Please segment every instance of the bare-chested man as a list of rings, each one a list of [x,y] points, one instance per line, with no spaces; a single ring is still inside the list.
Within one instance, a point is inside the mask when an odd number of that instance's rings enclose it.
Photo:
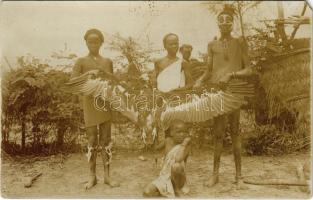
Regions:
[[[225,7],[223,11],[219,13],[217,20],[221,35],[219,39],[213,41],[208,44],[208,69],[204,75],[196,82],[195,87],[199,86],[203,81],[209,79],[209,82],[214,83],[226,83],[231,80],[235,82],[237,78],[241,78],[250,75],[252,71],[249,65],[247,49],[245,42],[237,38],[232,37],[231,33],[233,28],[234,13],[232,11],[229,7]],[[231,134],[235,163],[236,173],[235,180],[238,186],[243,187],[243,182],[241,174],[241,141],[239,133],[239,126],[240,110],[236,110],[229,114],[215,117],[213,127],[215,139],[214,140],[214,158],[213,173],[209,180],[204,184],[209,187],[210,187],[216,184],[219,179],[219,175],[220,159],[223,146],[223,141],[225,134],[228,120],[230,127],[230,134]]]
[[[189,63],[189,71],[194,73],[195,72],[193,68],[197,66],[205,66],[206,64],[206,62],[201,62],[196,59],[191,57],[193,48],[192,45],[188,44],[183,44],[180,48],[179,50],[184,60],[185,61]],[[194,76],[193,78],[195,78]]]
[[[180,48],[179,50],[182,55],[183,59],[188,62],[190,62],[191,55],[193,48],[191,45],[187,44],[183,44]]]
[[[165,156],[163,161],[163,165],[159,177],[157,178],[145,188],[143,193],[144,197],[173,197],[188,193],[189,190],[186,184],[186,178],[185,169],[187,158],[190,152],[190,139],[189,135],[188,130],[184,122],[177,120],[172,123],[169,129],[168,133],[169,133],[166,137],[164,142],[159,145],[158,149],[164,148],[164,152]]]
[[[109,175],[109,163],[111,136],[111,115],[110,111],[97,110],[94,105],[94,101],[93,97],[89,96],[83,96],[83,106],[85,126],[88,139],[88,151],[87,155],[88,159],[90,177],[86,185],[85,184],[85,189],[88,189],[92,187],[97,183],[96,170],[96,165],[97,151],[101,151],[102,158],[104,167],[104,183],[110,185],[112,188],[120,185],[116,182],[112,181]],[[95,29],[91,29],[86,32],[84,37],[87,46],[89,50],[89,54],[87,56],[79,58],[76,63],[73,69],[72,78],[79,76],[86,73],[90,73],[96,76],[101,74],[99,74],[94,71],[102,71],[110,73],[113,73],[113,65],[111,60],[107,58],[102,57],[99,53],[100,47],[102,46],[104,39],[103,34],[99,30]]]

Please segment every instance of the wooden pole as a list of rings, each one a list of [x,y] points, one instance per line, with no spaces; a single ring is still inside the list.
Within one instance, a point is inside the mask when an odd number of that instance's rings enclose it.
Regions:
[[[294,29],[291,35],[290,40],[293,40],[299,27],[300,27],[300,23],[296,25],[295,25]],[[304,1],[304,6],[300,16],[303,16],[305,13],[307,7],[307,3],[305,2]]]
[[[4,56],[4,58],[8,65],[11,71],[13,71],[13,69],[11,65],[6,56]]]
[[[237,6],[238,12],[240,23],[241,29],[241,33],[244,40],[245,40],[244,28],[243,25],[244,27],[243,23],[242,14],[241,6],[239,1],[237,1]]]

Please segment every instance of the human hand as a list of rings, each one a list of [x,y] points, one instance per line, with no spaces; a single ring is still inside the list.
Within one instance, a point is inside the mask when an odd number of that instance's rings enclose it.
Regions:
[[[99,70],[91,70],[87,72],[87,75],[90,75],[92,77],[97,76],[99,72]]]
[[[193,86],[193,88],[200,87],[202,83],[202,80],[200,79],[198,79]]]
[[[187,145],[190,143],[191,139],[190,137],[186,137],[182,143],[182,145],[186,146]]]
[[[228,73],[222,77],[219,81],[220,83],[224,84],[228,83],[231,79],[232,78],[232,74],[230,73]]]

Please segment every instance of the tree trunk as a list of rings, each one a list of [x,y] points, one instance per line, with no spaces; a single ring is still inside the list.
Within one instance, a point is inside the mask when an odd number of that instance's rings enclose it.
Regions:
[[[4,135],[3,141],[4,143],[8,143],[9,137],[9,129],[6,125],[5,127],[3,135]]]
[[[57,130],[57,145],[58,147],[62,147],[64,143],[64,137],[65,127],[63,126],[59,126]]]
[[[2,124],[2,139],[1,143],[5,143],[6,141],[6,135],[7,135],[6,131],[6,127],[4,125],[4,128]]]
[[[299,27],[300,27],[300,24],[299,24],[295,26],[290,38],[290,40],[293,40]],[[304,6],[300,16],[304,16],[307,6],[307,4],[308,3],[304,2]]]
[[[25,148],[26,133],[26,128],[25,119],[23,116],[21,121],[22,125],[22,129],[21,132],[22,130],[21,145],[23,151]]]
[[[2,125],[2,139],[1,143],[6,143],[8,142],[9,134],[9,129],[10,125],[9,121],[5,116],[5,119],[1,122],[3,122]]]
[[[277,29],[283,42],[284,42],[288,39],[287,38],[285,30],[284,23],[278,23],[276,24],[277,28]],[[278,20],[282,20],[283,22],[284,18],[284,12],[283,3],[282,1],[278,1],[277,3],[278,19]]]
[[[39,125],[33,122],[33,126],[32,130],[33,136],[33,149],[34,147],[35,151],[38,151],[35,149],[39,146],[40,142],[39,139],[38,134],[40,131],[39,127],[37,126]]]

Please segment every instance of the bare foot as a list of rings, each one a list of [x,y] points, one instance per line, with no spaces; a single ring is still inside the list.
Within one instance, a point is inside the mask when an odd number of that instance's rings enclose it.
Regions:
[[[117,182],[112,180],[109,178],[105,178],[104,180],[104,184],[106,184],[113,188],[114,187],[119,187],[120,185],[121,184]]]
[[[91,188],[95,185],[97,184],[97,180],[96,176],[91,176],[88,181],[85,185],[84,188],[87,190]]]
[[[213,174],[209,179],[209,180],[204,183],[204,186],[208,187],[212,187],[213,186],[217,183],[218,183],[218,175],[217,174]]]
[[[183,197],[187,195],[187,193],[185,193],[186,191],[185,192],[181,189],[183,188],[179,189],[174,189],[175,193],[175,197]]]
[[[238,190],[242,190],[249,189],[247,185],[243,182],[243,178],[241,176],[240,178],[236,178],[236,182],[235,180],[236,185],[236,189]]]
[[[190,189],[186,184],[181,188],[181,190],[185,196],[186,195],[189,193]]]
[[[185,195],[183,191],[180,189],[175,189],[175,196],[178,197],[183,197]]]

